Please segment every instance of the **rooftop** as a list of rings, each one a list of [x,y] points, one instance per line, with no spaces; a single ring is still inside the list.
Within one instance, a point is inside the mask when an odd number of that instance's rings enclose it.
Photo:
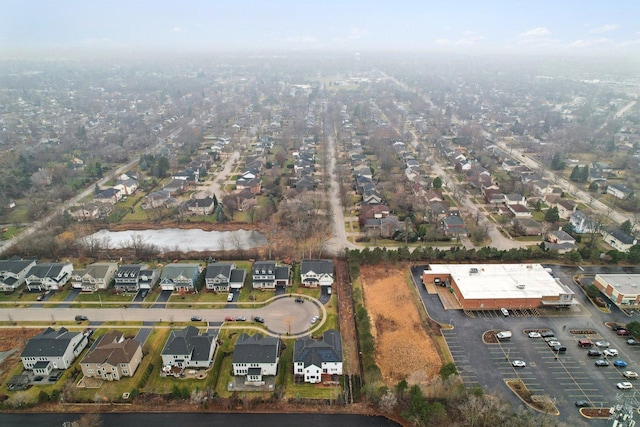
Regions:
[[[571,290],[555,279],[539,264],[460,264],[456,265],[440,264],[431,264],[424,273],[431,274],[449,275],[454,279],[458,289],[465,299],[539,298],[546,296],[554,296],[562,294],[574,295]]]
[[[600,278],[601,280],[605,281],[620,293],[626,296],[635,295],[640,294],[640,274],[596,274],[596,279]]]

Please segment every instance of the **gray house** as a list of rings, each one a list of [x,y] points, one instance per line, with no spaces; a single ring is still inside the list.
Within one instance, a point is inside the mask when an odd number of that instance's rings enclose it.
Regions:
[[[0,291],[5,292],[13,292],[24,283],[27,272],[36,264],[36,260],[10,259],[8,260],[0,260]]]
[[[84,334],[80,332],[71,332],[63,327],[56,331],[49,327],[39,334],[30,339],[21,354],[21,359],[25,370],[33,370],[35,374],[44,375],[48,375],[54,369],[68,369],[76,358],[86,346],[88,342],[88,337]]]
[[[280,339],[273,337],[266,337],[259,334],[251,336],[243,334],[238,337],[235,345],[232,362],[233,372],[234,376],[245,376],[245,382],[255,384],[263,382],[263,376],[276,376],[280,353]]]
[[[216,341],[217,335],[211,335],[207,333],[201,334],[197,327],[189,326],[181,330],[175,330],[171,332],[161,353],[163,366],[168,367],[186,368],[189,367],[200,367],[207,368],[211,365],[216,345]]]
[[[35,291],[58,290],[64,286],[70,278],[73,272],[73,265],[70,263],[41,263],[32,266],[27,273],[25,279],[29,291]]]
[[[162,290],[192,292],[196,290],[195,285],[200,271],[199,264],[175,263],[177,264],[168,264],[163,269],[160,280],[160,285]]]
[[[71,278],[72,288],[80,289],[84,292],[94,292],[98,290],[106,290],[115,276],[118,269],[117,263],[105,262],[107,263],[95,263],[90,265],[83,269],[75,270]]]
[[[218,292],[226,292],[230,290],[230,283],[232,271],[235,270],[235,264],[231,263],[211,263],[207,265],[205,276],[205,286],[207,290],[212,290]]]

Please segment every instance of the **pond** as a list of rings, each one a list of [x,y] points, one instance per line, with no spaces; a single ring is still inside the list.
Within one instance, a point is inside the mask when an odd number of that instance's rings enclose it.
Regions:
[[[243,250],[261,247],[267,244],[266,236],[262,233],[252,230],[218,231],[206,231],[198,229],[188,229],[169,228],[165,229],[116,231],[103,230],[83,238],[86,241],[100,242],[101,246],[105,248],[123,248],[132,247],[134,243],[152,245],[158,248],[161,252],[172,251],[188,252],[193,251],[201,252],[210,251]]]

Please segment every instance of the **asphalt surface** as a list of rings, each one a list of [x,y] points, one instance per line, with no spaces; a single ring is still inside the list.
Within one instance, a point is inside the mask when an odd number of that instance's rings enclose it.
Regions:
[[[454,329],[444,329],[443,334],[462,380],[467,388],[481,387],[486,393],[497,394],[511,402],[515,408],[526,408],[516,395],[509,390],[504,381],[508,378],[520,378],[534,395],[548,396],[560,411],[559,420],[571,425],[606,426],[607,422],[599,420],[588,421],[579,414],[574,401],[587,400],[594,407],[607,408],[616,403],[616,395],[631,396],[634,390],[621,392],[614,385],[623,380],[622,371],[630,369],[640,373],[640,346],[632,347],[605,325],[605,322],[627,323],[633,320],[639,320],[637,313],[630,316],[615,307],[611,307],[611,313],[603,313],[594,307],[573,279],[576,274],[617,273],[640,273],[640,268],[602,267],[583,268],[550,266],[558,278],[573,290],[580,304],[570,310],[551,310],[538,317],[515,316],[513,312],[509,317],[505,317],[497,310],[474,312],[471,317],[460,310],[445,310],[437,294],[428,294],[421,282],[420,275],[424,267],[419,266],[412,269],[412,275],[417,288],[430,317],[443,325],[452,325]],[[622,359],[630,365],[622,370],[611,366],[600,368],[594,367],[594,360],[587,356],[587,350],[579,347],[576,341],[587,337],[594,341],[601,339],[608,341],[620,354],[611,360]],[[527,333],[531,330],[552,330],[562,345],[567,347],[566,353],[556,354],[543,339],[528,338]],[[483,333],[490,331],[511,330],[513,335],[510,340],[491,345],[482,340]],[[524,360],[528,365],[524,368],[513,368],[512,360]],[[578,331],[589,331],[590,335],[580,335]],[[637,381],[634,386],[640,387]]]

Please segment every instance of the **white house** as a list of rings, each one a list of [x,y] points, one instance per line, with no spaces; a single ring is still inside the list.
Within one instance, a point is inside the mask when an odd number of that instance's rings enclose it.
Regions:
[[[14,291],[25,282],[25,278],[28,271],[36,264],[36,260],[11,259],[9,260],[0,260],[0,291],[5,292],[12,292]]]
[[[578,210],[570,215],[569,221],[573,226],[575,232],[579,234],[590,233],[594,233],[597,227],[596,223],[589,218],[582,210]]]
[[[334,269],[332,260],[321,259],[319,260],[302,260],[300,272],[301,276],[301,281],[304,286],[313,287],[321,286],[322,287],[331,287],[334,281]]]
[[[323,335],[323,340],[315,340],[307,337],[296,340],[294,347],[293,366],[295,377],[303,377],[305,383],[321,383],[323,375],[342,375],[342,371],[343,360],[341,342],[341,336],[339,332],[335,330],[327,330]]]
[[[629,252],[632,246],[638,244],[638,239],[635,237],[627,234],[618,228],[606,230],[602,231],[603,240],[612,247],[617,250],[621,252]]]
[[[198,368],[200,367],[207,368],[211,365],[216,345],[217,335],[211,335],[207,332],[203,334],[195,327],[189,326],[181,330],[177,330],[171,331],[163,349],[161,353],[163,366],[170,367],[184,368],[191,367]]]
[[[86,346],[88,342],[88,337],[84,334],[80,332],[71,332],[63,327],[56,331],[49,327],[39,334],[30,339],[21,354],[21,359],[25,370],[34,370],[34,374],[48,375],[54,369],[68,369],[76,358]]]
[[[212,290],[218,292],[224,292],[229,291],[232,271],[237,267],[232,263],[211,263],[207,265],[205,276],[205,286],[207,290]]]
[[[72,287],[76,289],[80,289],[84,292],[93,292],[106,289],[114,278],[118,269],[117,263],[106,262],[104,263],[95,263],[90,265],[83,269],[75,270],[71,278]]]
[[[243,334],[238,337],[235,345],[232,362],[233,372],[234,376],[245,376],[245,383],[259,385],[264,385],[263,376],[276,376],[279,359],[280,349],[280,339],[273,337],[266,337],[259,334],[251,336]]]
[[[39,291],[58,290],[64,286],[70,278],[73,272],[73,264],[69,263],[43,263],[32,266],[26,274],[25,281],[30,292],[31,291]]]

